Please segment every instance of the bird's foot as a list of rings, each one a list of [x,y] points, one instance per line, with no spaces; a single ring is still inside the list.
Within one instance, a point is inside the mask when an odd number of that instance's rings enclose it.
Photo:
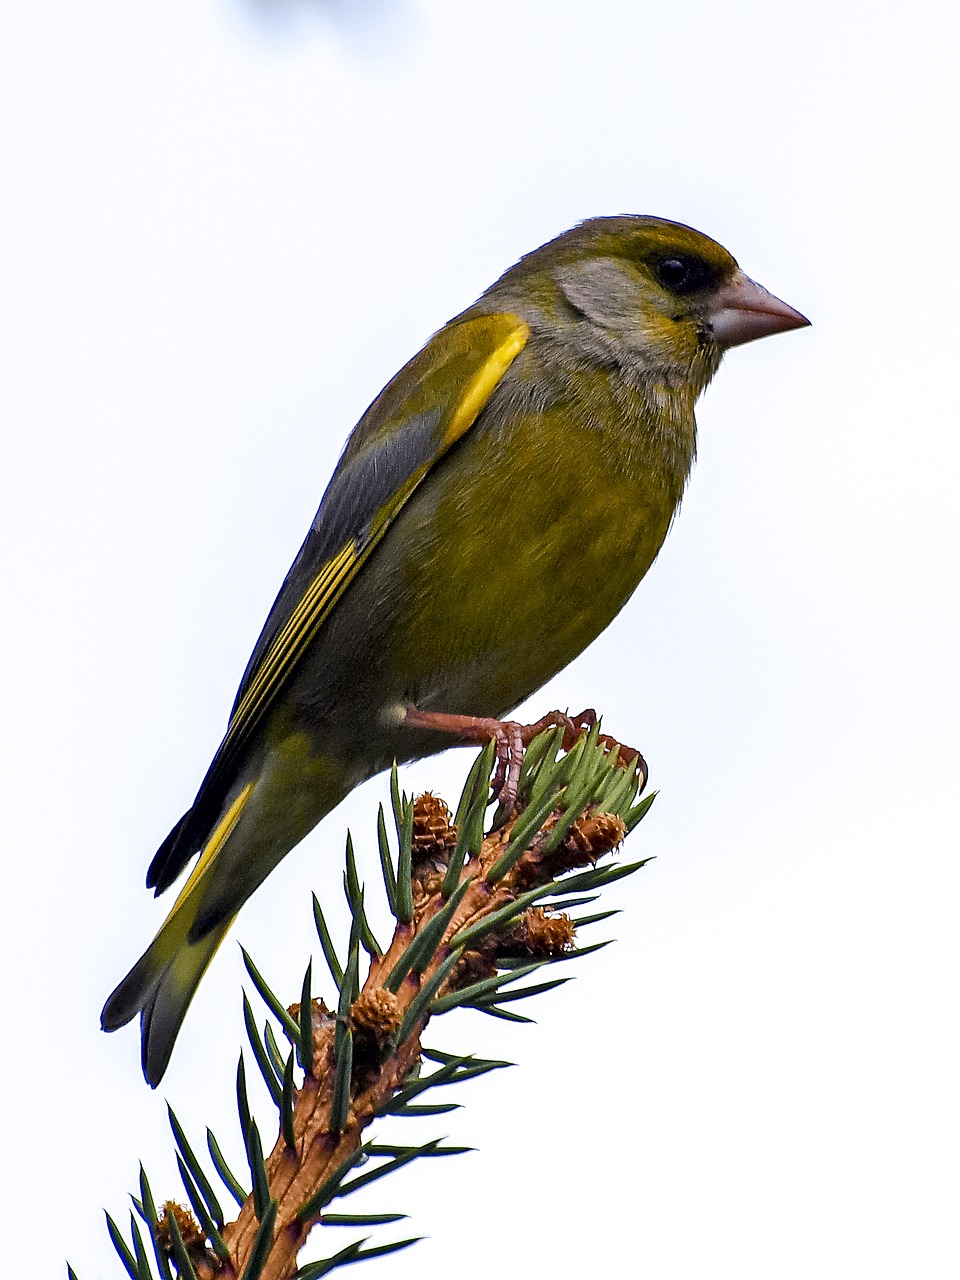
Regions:
[[[497,769],[492,782],[492,797],[498,800],[503,822],[511,818],[516,807],[518,785],[525,748],[540,734],[551,728],[563,727],[562,747],[569,751],[582,733],[593,728],[597,721],[597,713],[592,709],[586,709],[574,717],[556,709],[532,724],[524,725],[514,721],[449,713],[425,711],[410,706],[405,713],[405,723],[410,726],[450,734],[466,744],[485,744],[492,740],[496,743]],[[611,751],[619,746],[624,764],[631,758],[642,773],[645,784],[647,773],[646,765],[638,751],[623,746],[607,735],[600,735],[599,741]]]

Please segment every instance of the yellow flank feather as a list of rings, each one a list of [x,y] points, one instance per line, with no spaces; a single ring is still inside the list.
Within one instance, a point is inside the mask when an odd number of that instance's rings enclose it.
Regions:
[[[194,892],[218,853],[233,831],[253,790],[253,782],[246,785],[232,803],[210,837],[189,877],[183,886],[167,918],[168,922],[174,917],[183,904]]]
[[[163,1073],[179,1026],[198,983],[229,927],[232,917],[226,918],[195,943],[188,943],[189,933],[197,917],[215,860],[234,831],[254,789],[251,781],[238,794],[210,836],[195,867],[151,945],[109,999],[102,1014],[102,1024],[106,1030],[122,1025],[139,1011],[144,1013],[144,1068],[149,1080],[156,1082]]]

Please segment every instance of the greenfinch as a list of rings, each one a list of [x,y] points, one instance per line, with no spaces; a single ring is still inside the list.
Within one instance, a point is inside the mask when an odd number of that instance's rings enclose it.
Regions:
[[[107,1000],[101,1025],[111,1031],[141,1014],[143,1074],[154,1087],[164,1072],[192,994],[240,908],[275,866],[352,788],[386,768],[448,747],[451,727],[469,739],[470,724],[488,730],[582,651],[614,619],[655,559],[679,505],[696,451],[695,403],[731,346],[808,324],[805,318],[745,276],[725,248],[687,226],[640,215],[588,219],[519,260],[472,305],[438,332],[377,396],[352,433],[247,665],[222,742],[191,806],[160,847],[148,870],[147,885],[162,893],[200,855],[154,941]]]

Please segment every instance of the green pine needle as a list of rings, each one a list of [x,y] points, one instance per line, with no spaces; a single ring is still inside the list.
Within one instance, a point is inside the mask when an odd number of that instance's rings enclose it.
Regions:
[[[512,1011],[500,1008],[498,1005],[479,1005],[474,1006],[478,1012],[500,1019],[513,1022],[530,1024],[535,1022],[535,1019]]]
[[[111,1240],[131,1280],[141,1280],[137,1267],[136,1258],[127,1245],[119,1229],[110,1214],[106,1212],[107,1229]]]
[[[556,881],[549,886],[531,889],[499,909],[457,932],[450,940],[449,946],[464,948],[478,941],[489,933],[500,930],[507,924],[522,913],[546,893],[555,891]]]
[[[237,1103],[241,1134],[245,1143],[252,1124],[252,1119],[246,1086],[245,1062],[241,1051],[238,1063],[236,1082]],[[249,1148],[247,1148],[247,1156],[249,1162]]]
[[[420,1147],[410,1148],[402,1155],[394,1157],[378,1168],[360,1175],[341,1187],[339,1195],[345,1197],[365,1186],[394,1171],[413,1160],[430,1154],[441,1143],[442,1139],[436,1139]]]
[[[390,910],[396,919],[397,913],[397,881],[388,839],[383,805],[381,804],[378,810],[377,834],[382,876]]]
[[[298,1036],[298,1025],[289,1014],[286,1008],[269,987],[245,949],[241,947],[242,957],[248,973],[262,999],[283,1027],[286,1033],[292,1040]]]
[[[242,1185],[230,1169],[223,1155],[218,1142],[212,1131],[208,1126],[207,1131],[208,1149],[212,1160],[222,1181],[236,1202],[240,1209],[244,1204],[247,1194]]]
[[[354,1260],[359,1260],[382,1256],[402,1250],[418,1242],[424,1238],[417,1236],[394,1242],[363,1249],[358,1252]]]
[[[282,1088],[264,1043],[261,1039],[256,1025],[252,1007],[246,993],[243,993],[243,1014],[246,1033],[257,1064],[271,1098],[275,1105],[280,1108],[282,1099]]]
[[[540,994],[569,982],[571,978],[558,978],[514,991],[500,991],[494,996],[470,1002],[471,1007],[481,1008],[489,1004],[501,1004],[513,1002]]]
[[[186,1249],[175,1214],[168,1212],[165,1219],[169,1233],[172,1252],[174,1261],[179,1273],[180,1280],[198,1280],[195,1269]]]
[[[462,1065],[470,1062],[469,1056],[446,1063],[429,1076],[410,1079],[382,1106],[378,1114],[392,1113],[395,1108],[402,1106],[429,1089],[453,1082],[457,1078],[457,1074]]]
[[[545,891],[551,893],[558,892],[562,894],[568,889],[573,892],[603,887],[632,874],[652,859],[646,858],[633,863],[613,865],[594,869],[572,875],[545,887]]]
[[[264,1160],[261,1138],[255,1121],[251,1121],[246,1137],[248,1159],[252,1180],[254,1209],[258,1222],[262,1220],[271,1201],[268,1177]]]
[[[397,879],[397,918],[399,923],[410,924],[413,918],[412,853],[412,838],[414,815],[414,808],[412,802],[404,800],[401,817],[398,827],[399,851]]]
[[[294,1076],[295,1054],[292,1049],[284,1069],[281,1109],[281,1129],[286,1147],[292,1151],[296,1149],[296,1142],[294,1124],[294,1109],[295,1093]]]
[[[225,1261],[229,1261],[229,1252],[211,1215],[183,1160],[178,1153],[177,1158],[178,1169],[188,1197],[198,1222],[219,1257]]]
[[[461,1065],[455,1080],[461,1080],[484,1074],[490,1071],[517,1065],[506,1060],[498,1060],[482,1059],[471,1055],[467,1057],[449,1054],[439,1050],[422,1048],[421,1053],[423,1058],[445,1065],[455,1062]]]
[[[431,1013],[439,1014],[461,1005],[472,1003],[484,997],[493,995],[506,985],[515,982],[542,967],[546,961],[537,960],[503,974],[499,973],[450,993],[434,1002]]]
[[[397,763],[395,759],[392,764],[390,778],[390,790],[392,811],[398,839],[402,839],[402,834],[404,823],[404,816],[406,797],[402,795],[399,786],[399,779]]]
[[[370,1144],[369,1149],[370,1156],[394,1157],[405,1154],[414,1149],[409,1147],[389,1144]],[[415,1153],[427,1157],[442,1157],[473,1152],[475,1148],[460,1146],[437,1146],[427,1152],[417,1149]]]
[[[526,800],[531,781],[545,759],[555,761],[562,742],[564,731],[562,726],[555,727],[537,736],[525,750],[518,786],[518,796]]]
[[[213,1189],[187,1139],[184,1131],[172,1109],[168,1103],[168,1117],[178,1150],[198,1187],[213,1218],[221,1227],[224,1222],[223,1211]]]
[[[295,1280],[316,1280],[328,1274],[337,1267],[356,1261],[367,1238],[364,1238],[349,1245],[335,1254],[325,1259],[309,1264],[298,1270],[295,1276]]]
[[[613,909],[600,912],[571,920],[577,930],[592,924],[597,923],[610,918],[621,913],[620,909]]]
[[[211,1213],[182,1160],[177,1156],[177,1164],[184,1187],[187,1191],[187,1199],[192,1205],[198,1221],[220,1260],[226,1262],[230,1262],[230,1252],[221,1235],[219,1229],[223,1222],[219,1224],[212,1219]]]
[[[514,826],[507,846],[487,872],[487,883],[495,884],[514,867],[526,851],[532,838],[552,811],[557,807],[557,796],[549,791],[536,806],[532,806],[525,810]]]
[[[251,1254],[243,1273],[242,1280],[259,1280],[268,1256],[272,1244],[274,1227],[278,1208],[278,1202],[271,1199],[260,1219],[260,1223]]]
[[[140,1280],[152,1280],[152,1276],[148,1257],[143,1242],[139,1227],[132,1212],[131,1216],[131,1235],[134,1247],[137,1269]]]
[[[457,842],[449,863],[441,891],[444,897],[448,897],[456,888],[466,860],[479,854],[483,842],[485,814],[489,803],[489,780],[496,753],[496,742],[491,739],[476,759],[468,774],[455,815],[454,822],[458,831]]]
[[[159,1219],[155,1201],[144,1167],[141,1162],[140,1169],[140,1179],[141,1200],[139,1210],[143,1219],[149,1230],[154,1253],[162,1280],[173,1280],[172,1273],[166,1253],[162,1248],[158,1239],[156,1229]]]
[[[312,1075],[313,1061],[312,976],[312,959],[307,966],[302,984],[299,1017],[298,1051],[301,1065],[306,1073]]]
[[[549,962],[551,965],[578,959],[611,945],[612,938],[582,947],[571,949],[551,958]]]
[[[344,875],[344,888],[347,901],[352,916],[357,922],[360,940],[364,948],[371,957],[380,957],[383,952],[373,933],[366,916],[364,905],[364,890],[359,880],[353,844],[352,836],[348,831],[346,847],[346,869]]]
[[[284,1072],[285,1057],[276,1039],[272,1025],[269,1020],[265,1020],[263,1034],[263,1039],[271,1065],[278,1078],[282,1081]]]
[[[401,1105],[389,1108],[389,1113],[399,1117],[411,1118],[446,1114],[462,1108],[460,1103],[437,1104],[412,1104],[406,1103]]]
[[[396,1213],[387,1213],[383,1214],[324,1214],[321,1220],[322,1226],[343,1226],[356,1227],[386,1225],[405,1219],[408,1215]]]
[[[594,894],[571,898],[565,898],[559,901],[542,902],[540,906],[543,911],[547,913],[569,912],[570,910],[583,905],[587,905],[598,900],[599,895]]]
[[[360,991],[359,966],[359,955],[360,939],[351,939],[351,947],[338,1005],[338,1011],[342,1016],[348,1014],[353,1002],[359,997]]]
[[[349,1113],[351,1094],[353,1054],[353,1037],[351,1029],[346,1026],[336,1058],[334,1086],[331,1110],[330,1128],[334,1134],[339,1135],[346,1126]]]
[[[323,912],[317,896],[312,894],[314,920],[323,954],[338,992],[342,984],[343,978],[343,970],[339,962]]]
[[[642,800],[627,812],[624,816],[624,820],[628,833],[632,831],[639,822],[646,814],[656,798],[658,792],[653,792]]]

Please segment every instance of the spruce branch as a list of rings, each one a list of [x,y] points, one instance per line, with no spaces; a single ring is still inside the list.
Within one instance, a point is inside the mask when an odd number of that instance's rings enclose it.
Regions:
[[[312,961],[306,968],[300,1002],[286,1009],[245,950],[243,963],[270,1016],[261,1033],[251,1000],[243,995],[244,1024],[254,1059],[277,1111],[278,1140],[267,1155],[249,1105],[243,1054],[237,1072],[238,1113],[248,1168],[247,1186],[229,1169],[212,1132],[206,1134],[213,1166],[240,1211],[227,1223],[212,1184],[171,1109],[170,1120],[178,1151],[177,1163],[191,1209],[167,1200],[158,1210],[144,1170],[134,1207],[148,1230],[157,1272],[133,1215],[129,1242],[109,1215],[108,1229],[126,1272],[135,1279],[313,1280],[343,1266],[410,1246],[415,1237],[378,1245],[361,1238],[298,1270],[297,1257],[315,1227],[376,1227],[402,1215],[332,1213],[327,1207],[418,1158],[441,1158],[467,1149],[434,1142],[408,1147],[371,1142],[364,1134],[376,1117],[440,1114],[459,1104],[419,1102],[424,1094],[510,1064],[422,1048],[421,1037],[431,1018],[461,1006],[509,1021],[531,1021],[509,1006],[559,986],[567,977],[527,982],[538,970],[607,945],[576,947],[577,930],[616,913],[598,912],[574,920],[567,912],[596,900],[596,890],[639,869],[646,861],[598,866],[645,814],[653,797],[638,801],[647,774],[640,756],[603,735],[596,724],[565,752],[557,729],[543,732],[530,744],[521,768],[515,813],[483,835],[495,760],[493,745],[481,752],[471,769],[454,819],[444,802],[428,792],[414,799],[401,793],[395,769],[390,783],[397,852],[395,859],[382,807],[378,816],[377,839],[385,894],[396,923],[391,943],[382,953],[367,919],[352,841],[348,836],[344,887],[353,920],[345,964],[341,964],[318,900],[312,900],[318,937],[338,997],[331,1008],[313,994]],[[360,986],[361,950],[370,958],[366,978]]]

